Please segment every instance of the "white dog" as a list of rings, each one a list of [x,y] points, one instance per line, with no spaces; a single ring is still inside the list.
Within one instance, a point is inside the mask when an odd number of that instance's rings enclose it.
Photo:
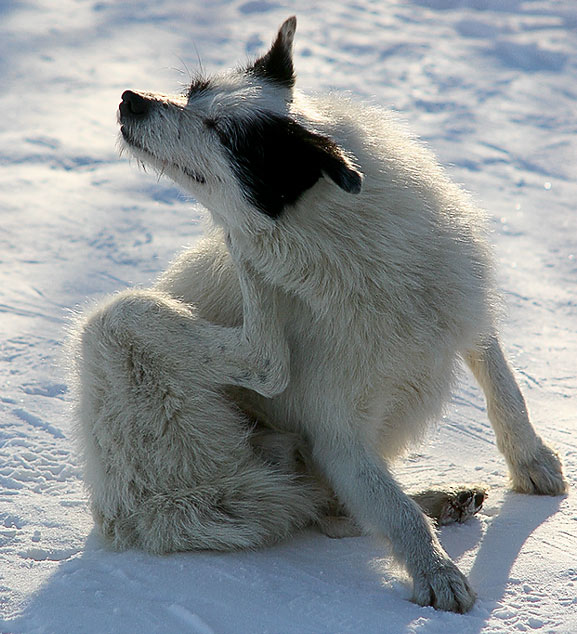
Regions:
[[[79,320],[74,334],[79,423],[94,517],[116,548],[138,547],[152,552],[259,547],[313,521],[335,536],[355,530],[338,505],[363,529],[388,538],[396,556],[413,578],[415,602],[461,613],[471,608],[475,596],[465,577],[448,558],[422,508],[440,522],[465,519],[478,510],[484,498],[484,489],[430,491],[410,499],[390,474],[387,464],[421,436],[428,422],[439,416],[451,390],[459,356],[468,363],[486,394],[489,415],[517,492],[557,495],[567,490],[558,457],[533,431],[521,393],[500,348],[495,328],[493,267],[480,213],[465,194],[447,178],[430,153],[409,137],[386,112],[336,97],[310,99],[294,90],[292,45],[297,20],[286,20],[268,53],[248,67],[194,81],[184,97],[126,91],[118,112],[123,144],[137,160],[172,178],[209,209],[216,231],[190,251],[184,252],[150,290],[130,290],[113,296]]]

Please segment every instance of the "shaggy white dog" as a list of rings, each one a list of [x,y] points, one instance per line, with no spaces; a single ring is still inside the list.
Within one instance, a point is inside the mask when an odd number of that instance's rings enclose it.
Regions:
[[[386,112],[336,97],[310,99],[294,90],[292,44],[297,20],[287,19],[268,53],[250,66],[194,82],[184,97],[126,91],[119,112],[123,144],[137,160],[172,178],[206,206],[215,224],[214,234],[180,256],[150,290],[130,290],[111,297],[78,320],[74,340],[79,429],[83,441],[86,474],[95,520],[116,548],[138,547],[152,552],[256,547],[289,534],[296,528],[315,521],[333,535],[353,533],[355,525],[389,539],[395,555],[414,579],[414,601],[446,610],[467,611],[474,604],[474,591],[441,547],[431,523],[420,507],[441,522],[465,519],[478,510],[485,496],[482,488],[425,492],[410,499],[391,475],[387,464],[421,436],[428,422],[438,417],[450,393],[459,356],[469,364],[485,393],[498,446],[508,462],[514,490],[556,496],[566,489],[559,460],[531,427],[524,401],[499,345],[495,327],[493,267],[481,215],[424,148],[408,136]]]

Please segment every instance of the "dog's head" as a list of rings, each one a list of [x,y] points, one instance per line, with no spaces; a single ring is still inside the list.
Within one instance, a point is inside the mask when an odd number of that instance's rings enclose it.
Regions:
[[[303,193],[315,185],[320,178],[327,177],[344,191],[353,194],[360,192],[362,176],[351,160],[333,139],[296,120],[292,106],[295,77],[291,53],[297,18],[291,17],[283,23],[269,51],[249,66],[212,77],[195,79],[184,96],[170,96],[145,92],[125,91],[118,110],[122,144],[140,161],[171,177],[210,209],[218,221],[228,224],[239,206],[248,206],[271,218],[277,218],[286,207],[295,204]]]

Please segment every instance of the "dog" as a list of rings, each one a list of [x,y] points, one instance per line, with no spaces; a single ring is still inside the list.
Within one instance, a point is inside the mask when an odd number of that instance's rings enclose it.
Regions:
[[[251,64],[211,77],[196,77],[185,94],[175,96],[126,90],[119,108],[120,142],[133,158],[174,180],[209,210],[214,229],[193,248],[182,253],[151,288],[122,291],[83,313],[74,327],[72,343],[78,431],[85,464],[85,477],[95,520],[114,548],[140,548],[153,553],[200,549],[258,548],[313,523],[335,537],[365,531],[388,539],[394,555],[412,577],[414,602],[463,613],[475,604],[474,590],[440,545],[434,524],[465,520],[479,510],[486,495],[483,487],[448,487],[408,496],[390,473],[390,463],[421,437],[429,422],[439,417],[450,395],[459,361],[465,360],[483,389],[498,447],[507,461],[514,491],[558,496],[567,490],[559,458],[533,430],[522,395],[498,341],[493,257],[485,235],[485,218],[461,189],[451,182],[430,152],[406,133],[393,116],[376,107],[360,105],[347,97],[308,97],[296,90],[292,51],[296,18],[285,20],[268,51]]]

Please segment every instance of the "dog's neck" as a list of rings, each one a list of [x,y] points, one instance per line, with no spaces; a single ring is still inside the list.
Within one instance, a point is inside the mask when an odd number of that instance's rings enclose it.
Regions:
[[[267,222],[264,226],[260,223],[225,228],[242,252],[269,283],[290,296],[298,296],[318,315],[340,315],[342,306],[352,304],[368,308],[380,294],[375,292],[372,281],[366,275],[367,268],[363,253],[342,239],[335,239],[331,225],[338,220],[328,217],[329,212],[312,204],[307,207],[307,202],[313,203],[313,196],[298,206],[285,212],[308,219],[301,223],[282,218]],[[313,215],[325,212],[324,219]],[[326,187],[334,187],[327,182]]]

